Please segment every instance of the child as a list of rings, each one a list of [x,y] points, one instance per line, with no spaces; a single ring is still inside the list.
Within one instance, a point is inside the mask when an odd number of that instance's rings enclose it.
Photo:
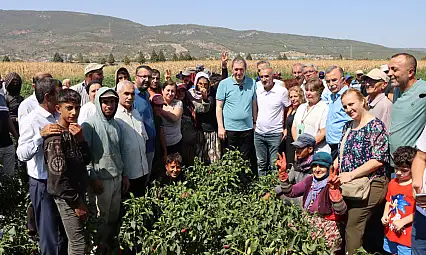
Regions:
[[[174,182],[181,181],[184,179],[181,168],[182,164],[182,158],[180,154],[178,153],[174,153],[167,156],[166,167],[166,172],[164,176],[162,177],[160,181],[161,185],[168,185]]]
[[[84,196],[87,186],[87,178],[86,165],[90,162],[91,158],[90,151],[88,145],[84,139],[81,127],[76,123],[79,114],[81,98],[77,91],[69,89],[65,89],[59,92],[58,101],[56,108],[60,116],[58,124],[63,130],[62,134],[52,135],[45,139],[44,144],[45,159],[48,170],[47,191],[53,197],[59,212],[69,241],[68,246],[68,252],[71,254],[84,254],[85,250],[85,244],[83,227],[83,223],[88,215],[88,210],[85,204]]]
[[[391,180],[388,186],[385,209],[381,220],[384,227],[385,225],[384,250],[390,253],[399,255],[404,254],[411,254],[411,235],[412,225],[415,208],[415,202],[412,191],[412,186],[411,165],[416,154],[416,149],[408,146],[401,146],[393,154],[395,168],[396,178]]]

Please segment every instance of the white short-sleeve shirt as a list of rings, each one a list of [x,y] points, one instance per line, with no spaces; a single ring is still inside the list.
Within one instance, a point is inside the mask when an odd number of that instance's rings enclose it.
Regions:
[[[328,115],[329,108],[326,102],[321,100],[317,104],[313,106],[308,110],[308,103],[305,103],[299,106],[297,110],[294,118],[293,125],[296,129],[296,138],[303,133],[308,133],[315,137],[320,131],[322,129],[326,127],[326,122]],[[321,143],[316,146],[316,151],[321,151],[330,153],[331,151],[330,147],[326,144],[325,139]]]
[[[255,132],[260,134],[271,133],[282,133],[283,129],[283,120],[284,108],[290,106],[290,102],[288,96],[288,91],[281,83],[275,82],[274,79],[275,84],[270,91],[266,91],[261,83],[257,83],[256,93],[258,109],[258,114],[256,124],[256,128]]]

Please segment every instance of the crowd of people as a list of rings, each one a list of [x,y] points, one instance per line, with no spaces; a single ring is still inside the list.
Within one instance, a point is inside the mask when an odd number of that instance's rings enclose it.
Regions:
[[[164,83],[160,82],[161,72],[146,65],[137,66],[132,82],[130,72],[123,66],[116,71],[115,84],[103,84],[103,65],[94,63],[85,66],[85,79],[72,87],[69,80],[58,81],[48,73],[36,73],[33,79],[34,94],[25,99],[20,95],[22,80],[17,72],[7,74],[0,90],[0,161],[3,173],[13,177],[16,157],[21,162],[26,162],[31,203],[29,210],[35,220],[28,223],[30,233],[39,234],[41,254],[87,254],[89,244],[85,238],[83,221],[90,215],[97,218],[95,243],[96,253],[103,254],[117,247],[118,225],[123,214],[122,201],[132,195],[141,197],[155,179],[164,185],[185,179],[181,166],[193,166],[195,157],[206,164],[220,160],[225,148],[236,149],[249,164],[254,177],[277,173],[281,184],[272,192],[265,195],[263,199],[272,199],[272,194],[313,214],[312,225],[323,231],[330,249],[337,254],[353,254],[359,247],[396,254],[426,254],[426,196],[424,176],[426,165],[426,82],[416,78],[417,60],[411,55],[403,53],[394,55],[388,63],[368,71],[357,70],[355,79],[337,65],[320,72],[315,65],[296,63],[292,68],[293,78],[282,80],[267,60],[257,62],[258,76],[255,80],[246,75],[247,62],[238,56],[231,63],[231,76],[228,77],[228,55],[221,53],[221,74],[213,73],[201,66],[183,71],[173,80],[168,69],[164,74]],[[241,182],[250,182],[250,177],[240,172]],[[16,152],[12,137],[18,141]]]

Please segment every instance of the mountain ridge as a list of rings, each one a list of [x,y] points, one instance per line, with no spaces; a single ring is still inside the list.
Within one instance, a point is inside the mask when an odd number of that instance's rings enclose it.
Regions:
[[[204,58],[217,57],[220,50],[228,50],[232,55],[249,53],[256,58],[274,58],[284,53],[291,58],[318,58],[322,59],[333,58],[374,59],[384,59],[401,50],[370,43],[353,40],[335,39],[316,36],[305,36],[292,34],[274,33],[255,30],[235,30],[221,27],[192,24],[178,24],[147,26],[126,19],[102,15],[79,12],[59,11],[0,10],[0,55],[7,55],[18,59],[38,61],[48,61],[55,52],[75,58],[79,52],[95,61],[112,53],[119,60],[126,55],[132,58],[141,50],[148,59],[153,49],[157,51],[163,50],[167,58],[171,58],[173,54],[189,51],[191,55]],[[422,50],[415,50],[403,49],[418,57],[426,57],[426,52]]]

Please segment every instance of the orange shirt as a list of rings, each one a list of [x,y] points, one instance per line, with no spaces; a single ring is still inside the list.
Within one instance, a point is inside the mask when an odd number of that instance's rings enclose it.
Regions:
[[[389,225],[385,227],[384,232],[386,236],[390,241],[398,243],[411,248],[411,237],[412,225],[411,223],[405,226],[405,228],[400,232],[396,232],[392,229],[391,224],[394,220],[401,219],[414,213],[415,211],[415,201],[412,192],[412,184],[404,186],[400,185],[396,179],[394,179],[389,182],[386,198],[386,201],[390,202],[389,219]]]

